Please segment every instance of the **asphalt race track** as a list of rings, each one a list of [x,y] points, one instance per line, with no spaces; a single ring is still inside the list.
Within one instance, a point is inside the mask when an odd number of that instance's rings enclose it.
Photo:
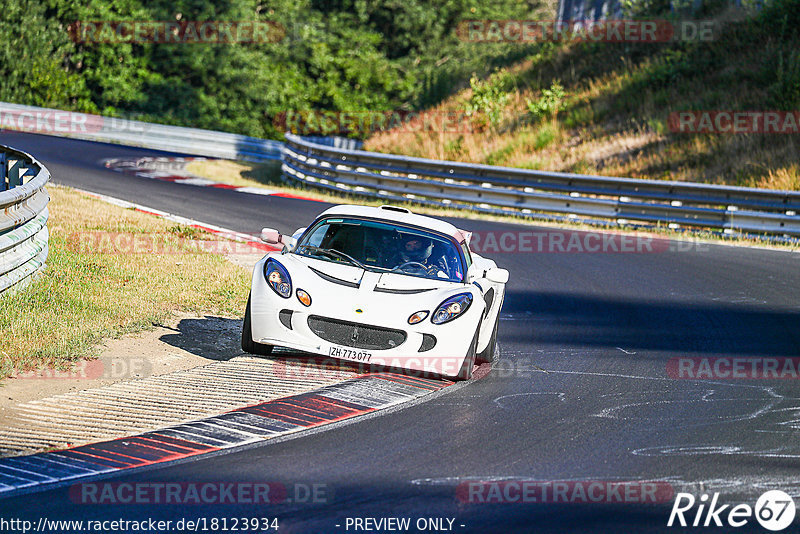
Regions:
[[[119,475],[113,482],[283,482],[294,502],[271,505],[162,506],[75,504],[65,487],[0,501],[0,516],[32,519],[172,519],[206,517],[278,517],[281,532],[355,532],[353,518],[441,518],[453,519],[453,532],[665,532],[673,497],[660,504],[558,502],[485,504],[464,498],[464,485],[471,481],[521,480],[542,481],[659,481],[677,492],[720,494],[720,503],[754,502],[766,489],[782,489],[800,502],[800,381],[789,379],[674,379],[674,358],[757,357],[800,357],[800,254],[716,245],[668,243],[649,252],[486,253],[511,273],[499,336],[500,357],[488,377],[446,389],[417,404],[331,426],[290,439],[161,468]],[[321,203],[161,182],[107,171],[98,162],[102,158],[159,154],[155,151],[2,131],[0,142],[30,152],[50,169],[55,183],[86,189],[243,232],[255,233],[266,225],[288,232],[305,225],[326,206]],[[483,233],[529,232],[543,229],[480,221],[457,221],[458,226]],[[326,493],[314,502],[293,493],[314,484]],[[765,531],[753,520],[735,532]]]

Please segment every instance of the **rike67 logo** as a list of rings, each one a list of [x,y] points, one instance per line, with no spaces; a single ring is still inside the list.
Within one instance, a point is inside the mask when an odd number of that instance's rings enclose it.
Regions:
[[[690,526],[694,527],[725,526],[737,528],[747,525],[753,518],[764,528],[771,531],[782,531],[791,525],[796,515],[796,508],[793,499],[785,492],[778,490],[770,490],[761,495],[753,508],[748,504],[738,504],[732,507],[728,504],[719,504],[719,493],[714,493],[710,500],[708,495],[704,494],[697,500],[694,495],[687,493],[677,493],[667,524],[668,527],[677,526],[685,527]]]

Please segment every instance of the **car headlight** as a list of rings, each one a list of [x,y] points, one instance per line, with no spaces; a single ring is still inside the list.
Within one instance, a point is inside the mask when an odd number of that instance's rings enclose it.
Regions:
[[[307,307],[311,305],[311,297],[307,292],[302,289],[298,288],[296,292],[296,297],[303,305]]]
[[[461,293],[447,299],[437,307],[431,319],[433,324],[443,324],[455,319],[467,311],[472,302],[473,298],[470,293]]]
[[[292,291],[291,279],[286,269],[281,264],[271,259],[265,264],[265,277],[269,285],[275,293],[282,297],[287,299],[290,298]]]

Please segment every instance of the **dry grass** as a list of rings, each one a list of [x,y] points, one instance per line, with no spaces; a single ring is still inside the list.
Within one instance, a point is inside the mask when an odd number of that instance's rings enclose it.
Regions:
[[[787,168],[783,168],[775,170],[770,169],[765,177],[751,184],[752,186],[766,188],[773,187],[777,189],[790,190],[800,190],[800,165],[796,164],[792,164]]]
[[[110,205],[61,186],[50,186],[50,252],[47,268],[39,279],[23,290],[0,299],[0,379],[16,372],[46,366],[61,369],[78,359],[95,355],[95,347],[101,339],[150,328],[176,311],[239,316],[243,311],[249,287],[249,274],[218,255],[202,252],[191,240],[204,237],[201,233],[152,216]]]
[[[274,179],[275,164],[256,165],[225,160],[204,159],[191,161],[186,166],[187,171],[202,177],[238,187],[268,187],[273,185]]]
[[[368,150],[412,156],[560,172],[573,172],[611,176],[717,183],[777,189],[799,190],[798,157],[798,140],[792,135],[731,134],[725,135],[678,135],[665,132],[666,117],[650,120],[650,125],[638,125],[615,129],[616,121],[600,122],[589,127],[570,128],[560,121],[514,127],[508,126],[497,133],[486,131],[465,132],[423,132],[389,131],[376,134],[367,140],[364,147]],[[506,122],[523,121],[528,111],[517,104],[505,109]],[[575,99],[588,99],[588,91],[574,94]],[[532,92],[521,92],[522,97],[535,98]]]

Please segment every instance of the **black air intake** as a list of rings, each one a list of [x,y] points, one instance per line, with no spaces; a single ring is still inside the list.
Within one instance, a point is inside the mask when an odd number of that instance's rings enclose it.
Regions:
[[[418,352],[425,352],[430,350],[434,348],[437,342],[435,336],[428,334],[423,334],[423,340]]]
[[[293,328],[291,322],[293,311],[285,309],[279,312],[279,319],[282,324],[287,328],[291,330]]]

